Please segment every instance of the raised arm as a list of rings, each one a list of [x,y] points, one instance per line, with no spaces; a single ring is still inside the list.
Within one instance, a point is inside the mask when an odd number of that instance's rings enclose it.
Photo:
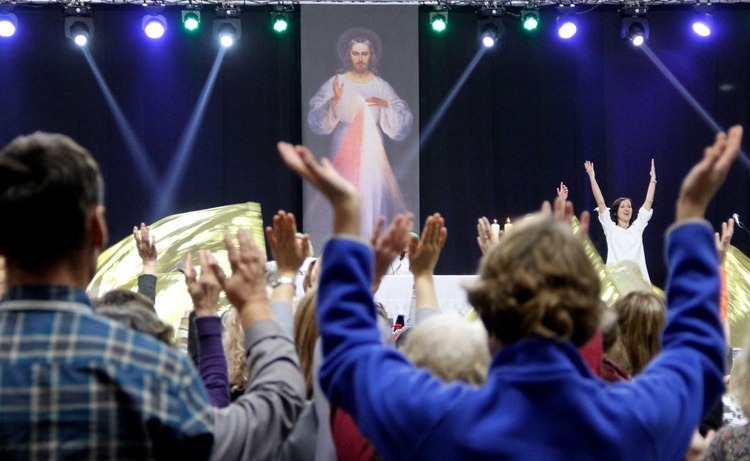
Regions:
[[[647,191],[646,198],[642,207],[643,208],[648,211],[651,211],[655,194],[656,182],[657,184],[655,168],[654,159],[652,159],[651,162],[650,176],[650,180],[649,185]]]
[[[296,236],[297,230],[296,221],[294,215],[281,210],[273,217],[273,227],[266,227],[266,236],[268,240],[272,256],[277,264],[277,277],[271,296],[271,308],[276,319],[285,330],[293,337],[293,321],[292,302],[296,289],[296,276],[308,252],[310,238],[306,235],[298,240]]]
[[[238,231],[239,251],[235,248],[229,235],[224,236],[232,272],[228,279],[215,261],[210,261],[210,266],[231,303],[237,308],[245,333],[245,344],[248,366],[248,382],[245,394],[227,408],[216,410],[214,414],[215,430],[215,441],[212,454],[212,459],[272,459],[291,430],[300,413],[306,397],[306,388],[293,341],[273,318],[266,295],[264,274],[265,256],[262,250],[244,230]]]
[[[378,222],[371,238],[371,243],[373,247],[375,259],[375,263],[373,277],[372,289],[373,293],[377,291],[383,276],[385,275],[390,264],[400,253],[405,247],[409,238],[409,233],[413,227],[413,215],[410,213],[406,214],[400,214],[395,217],[384,234],[380,236],[380,230],[385,222],[385,218],[381,217]]]
[[[444,224],[444,219],[436,212],[435,214],[427,218],[423,230],[421,240],[413,236],[409,243],[410,267],[414,276],[417,311],[426,308],[438,309],[438,302],[434,282],[434,270],[447,237],[447,230]]]
[[[667,294],[668,321],[662,336],[662,351],[626,390],[632,398],[621,394],[623,404],[637,401],[640,409],[634,417],[649,430],[664,459],[678,459],[684,456],[693,431],[704,415],[716,404],[724,390],[723,373],[725,343],[718,315],[719,287],[718,260],[711,228],[703,218],[707,206],[725,179],[731,165],[738,156],[742,135],[742,127],[736,126],[731,129],[728,135],[718,134],[713,145],[705,149],[703,159],[692,168],[683,181],[676,208],[676,220],[667,235],[666,252],[670,271]]]
[[[595,177],[594,163],[590,161],[586,161],[584,164],[587,173],[589,177],[593,194],[600,214],[605,212],[607,207],[606,203]]]
[[[142,273],[138,278],[138,292],[155,301],[156,296],[157,252],[154,236],[150,234],[150,227],[141,222],[140,229],[135,225],[133,229],[133,234],[137,249],[142,261]]]
[[[210,252],[201,250],[199,254],[201,272],[199,278],[192,262],[192,255],[188,253],[185,265],[184,272],[187,288],[193,302],[196,318],[196,325],[199,347],[199,354],[198,367],[201,378],[208,392],[210,401],[213,406],[221,408],[230,404],[230,394],[227,364],[221,337],[221,321],[218,315],[218,302],[221,289],[213,271],[209,269],[213,256]]]

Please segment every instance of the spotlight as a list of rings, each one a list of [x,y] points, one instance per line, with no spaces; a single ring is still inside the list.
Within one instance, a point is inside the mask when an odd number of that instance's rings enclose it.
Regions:
[[[436,6],[436,11],[430,12],[429,17],[431,27],[434,32],[441,33],[447,29],[448,17],[448,13],[447,6],[445,9],[441,6]]]
[[[713,19],[711,14],[707,13],[699,13],[694,19],[692,23],[692,28],[693,32],[702,37],[706,37],[710,36],[713,25]]]
[[[17,25],[17,18],[15,14],[9,13],[0,14],[0,37],[6,38],[14,35],[16,31]]]
[[[164,34],[166,30],[166,21],[163,15],[158,15],[148,14],[143,17],[142,22],[142,27],[147,37],[153,39],[157,39],[161,38]]]
[[[558,32],[559,37],[565,39],[569,39],[573,37],[577,32],[577,25],[573,15],[569,14],[564,14],[559,16],[558,15],[556,22],[557,22]]]
[[[505,28],[502,18],[505,13],[505,8],[482,8],[479,12],[481,17],[477,24],[478,35],[483,46],[487,48],[493,47],[503,36]]]
[[[198,30],[201,20],[200,11],[192,9],[188,9],[186,10],[182,10],[182,20],[183,26],[187,31],[192,32]]]
[[[539,25],[539,14],[538,10],[521,10],[521,19],[523,28],[528,31],[533,31],[537,29]]]
[[[94,32],[93,22],[92,18],[79,16],[67,16],[65,19],[65,36],[72,39],[77,46],[85,46],[92,37]]]
[[[648,8],[644,7],[625,7],[619,11],[624,16],[621,20],[621,38],[626,38],[631,41],[634,46],[641,46],[649,37],[649,25],[648,20],[642,17],[648,13]]]
[[[216,9],[216,18],[213,23],[213,31],[222,47],[231,47],[241,36],[241,23],[239,18],[240,10],[234,7],[220,7]]]
[[[275,32],[280,33],[286,32],[289,26],[290,17],[289,13],[293,12],[293,7],[290,5],[275,5],[271,14],[272,27]]]

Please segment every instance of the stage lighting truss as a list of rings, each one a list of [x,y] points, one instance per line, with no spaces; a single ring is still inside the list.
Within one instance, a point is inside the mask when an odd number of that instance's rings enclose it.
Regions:
[[[484,47],[489,48],[494,46],[502,37],[505,31],[505,26],[502,19],[506,12],[505,8],[501,7],[483,7],[478,12],[480,18],[477,24],[477,29],[480,41]]]
[[[94,28],[93,21],[91,17],[91,7],[84,5],[71,5],[65,7],[65,11],[66,15],[64,25],[65,37],[73,40],[75,44],[82,47],[87,45],[90,39],[92,39],[94,34]]]
[[[537,30],[540,21],[539,18],[539,10],[535,8],[536,9],[525,9],[521,11],[521,20],[523,29],[530,32]]]
[[[213,23],[213,28],[214,34],[221,45],[226,48],[232,46],[235,42],[241,38],[241,22],[239,18],[240,14],[240,9],[235,7],[220,7],[216,9],[216,18]]]
[[[290,15],[293,11],[293,5],[275,5],[271,14],[271,22],[273,30],[278,33],[283,33],[287,31],[289,27],[290,19]]]
[[[147,37],[153,39],[159,39],[165,34],[167,26],[165,17],[161,15],[152,14],[148,14],[143,17],[142,22],[142,28]]]
[[[17,18],[15,14],[9,13],[0,13],[0,38],[6,38],[11,37],[15,34],[17,27]]]
[[[435,32],[440,33],[444,32],[447,28],[449,7],[446,5],[441,5],[439,4],[434,7],[434,11],[429,13],[429,18],[431,29]]]
[[[648,21],[645,17],[648,13],[648,7],[639,6],[637,7],[625,7],[620,10],[622,16],[621,23],[621,38],[628,39],[635,46],[641,46],[649,37],[649,25]]]
[[[188,31],[191,32],[197,31],[199,29],[201,21],[201,12],[197,9],[183,9],[181,13],[183,28]]]

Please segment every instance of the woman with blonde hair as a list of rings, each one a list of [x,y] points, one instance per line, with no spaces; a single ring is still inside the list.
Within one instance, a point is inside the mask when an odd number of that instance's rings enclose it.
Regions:
[[[651,360],[655,356],[661,351],[661,338],[666,322],[666,309],[664,298],[656,293],[646,292],[632,292],[617,300],[612,307],[617,314],[620,334],[619,345],[614,346],[609,355],[618,363],[622,365],[631,376],[639,374]]]

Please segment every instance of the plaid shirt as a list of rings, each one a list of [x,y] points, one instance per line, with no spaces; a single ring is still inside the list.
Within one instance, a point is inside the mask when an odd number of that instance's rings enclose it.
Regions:
[[[0,306],[0,459],[174,459],[204,459],[209,457],[213,441],[213,421],[207,395],[198,375],[182,354],[154,339],[93,314],[87,294],[72,287],[50,286],[10,287]]]

